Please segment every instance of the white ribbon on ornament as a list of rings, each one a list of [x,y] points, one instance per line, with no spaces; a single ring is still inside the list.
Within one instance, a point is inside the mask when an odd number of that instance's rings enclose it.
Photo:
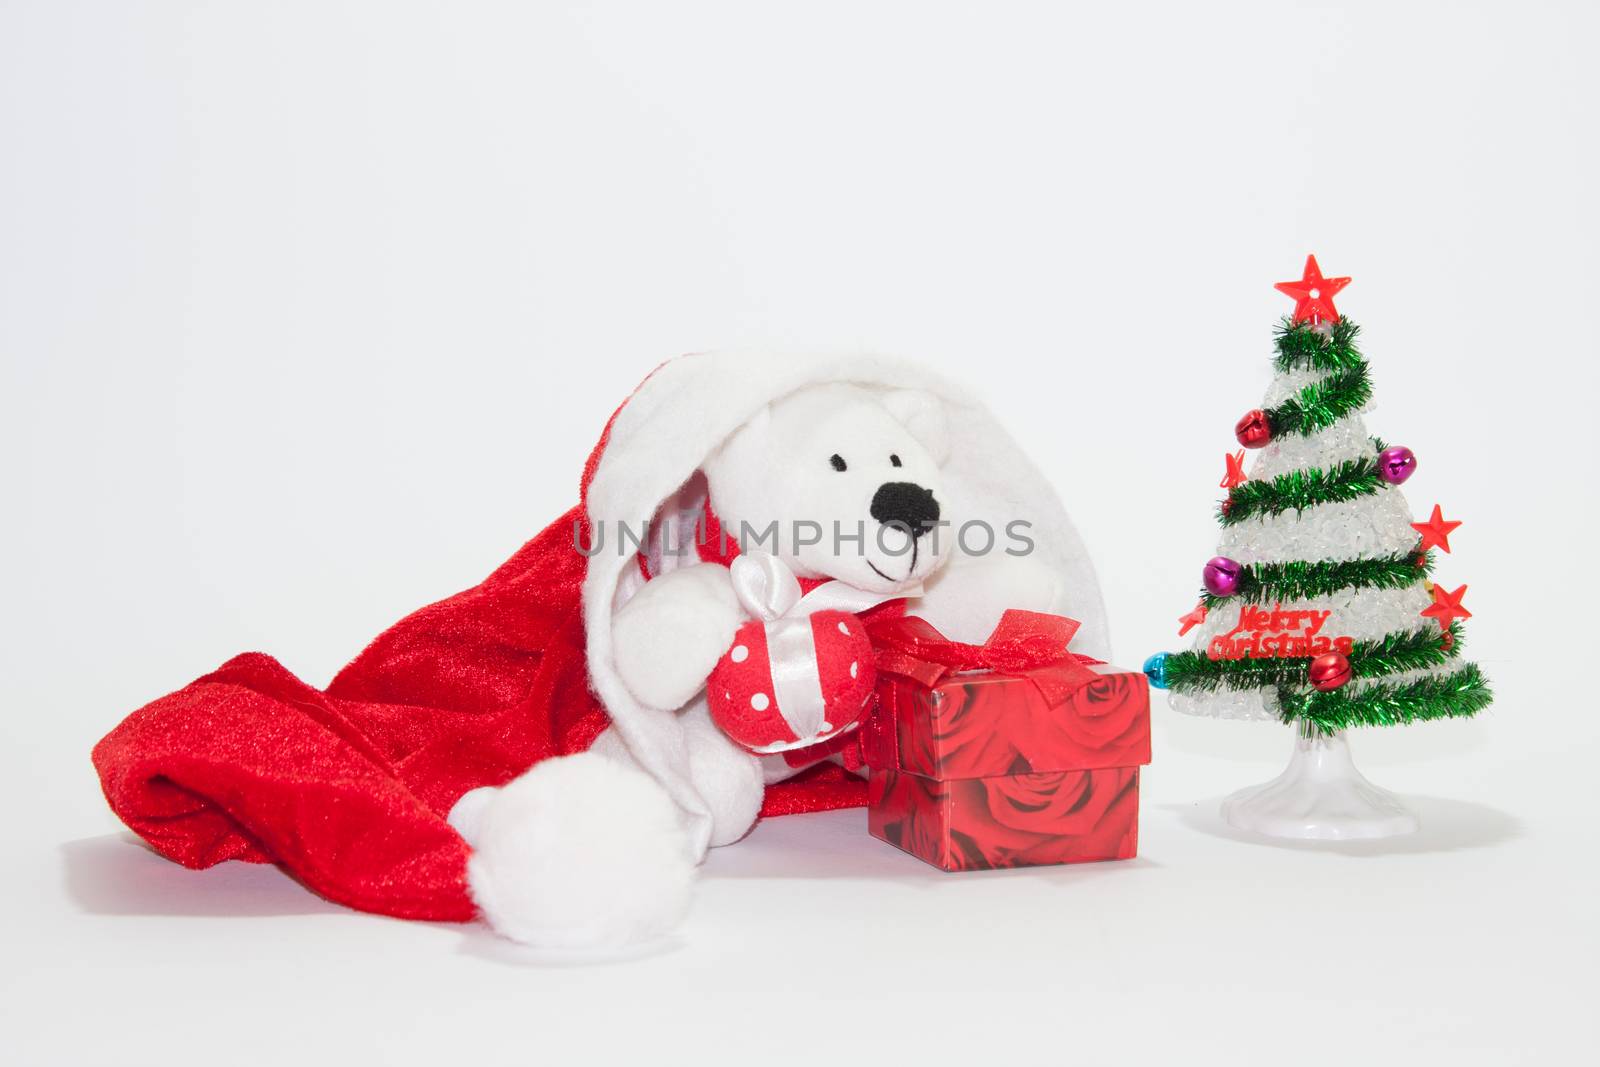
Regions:
[[[802,596],[799,580],[784,561],[769,553],[751,550],[736,557],[729,566],[736,597],[752,616],[763,623],[777,710],[799,740],[808,743],[832,729],[825,719],[826,710],[810,616],[820,611],[862,612],[890,600],[923,595],[921,584],[895,592],[871,592],[835,579],[826,581]]]

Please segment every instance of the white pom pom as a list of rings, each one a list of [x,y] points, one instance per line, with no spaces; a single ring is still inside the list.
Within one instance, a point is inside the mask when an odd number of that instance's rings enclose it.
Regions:
[[[686,912],[695,864],[678,810],[660,785],[644,773],[591,753],[545,761],[502,789],[478,815],[469,878],[472,895],[487,922],[502,936],[544,949],[615,948],[647,940],[669,931]]]
[[[448,814],[447,820],[469,845],[477,844],[484,816],[501,790],[494,787],[481,787],[469,791],[460,797]]]

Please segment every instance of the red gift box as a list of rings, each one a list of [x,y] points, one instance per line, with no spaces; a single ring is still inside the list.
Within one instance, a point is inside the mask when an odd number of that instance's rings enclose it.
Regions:
[[[1065,651],[1077,623],[1057,616],[1010,611],[982,647],[949,641],[922,619],[888,619],[871,627],[879,664],[878,708],[863,729],[862,752],[869,769],[869,830],[875,836],[945,870],[982,869],[1131,858],[1137,849],[1139,767],[1150,761],[1149,686],[1144,674],[1106,666]]]

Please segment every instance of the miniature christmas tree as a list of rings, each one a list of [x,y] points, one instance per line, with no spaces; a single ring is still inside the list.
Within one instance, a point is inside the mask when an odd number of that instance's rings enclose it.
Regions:
[[[1301,280],[1276,286],[1297,302],[1278,330],[1274,378],[1262,407],[1246,414],[1235,427],[1239,445],[1260,451],[1246,474],[1243,450],[1228,456],[1218,517],[1223,530],[1218,554],[1203,567],[1204,595],[1181,620],[1180,637],[1194,631],[1192,651],[1153,655],[1145,671],[1178,711],[1214,717],[1277,720],[1298,726],[1296,756],[1284,776],[1225,801],[1224,816],[1236,826],[1289,837],[1375,837],[1414,830],[1417,820],[1397,800],[1362,777],[1351,762],[1342,731],[1355,726],[1392,725],[1475,714],[1492,700],[1478,667],[1461,659],[1464,584],[1452,590],[1430,582],[1435,549],[1450,552],[1449,536],[1458,526],[1435,506],[1428,522],[1415,522],[1400,488],[1418,466],[1412,450],[1369,437],[1360,415],[1371,395],[1367,362],[1356,348],[1357,326],[1336,311],[1332,299],[1351,279],[1323,277],[1312,256]]]

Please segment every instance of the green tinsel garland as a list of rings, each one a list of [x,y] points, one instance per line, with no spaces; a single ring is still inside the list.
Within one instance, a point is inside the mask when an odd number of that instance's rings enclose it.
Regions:
[[[1364,406],[1370,400],[1371,390],[1366,364],[1362,361],[1353,366],[1336,371],[1325,378],[1304,387],[1297,395],[1265,411],[1274,437],[1293,433],[1308,435],[1325,429]]]
[[[1278,693],[1283,722],[1306,721],[1327,733],[1358,726],[1395,725],[1446,718],[1469,717],[1492,702],[1492,692],[1477,665],[1468,663],[1446,676],[1425,678],[1403,684],[1379,683],[1348,696],[1342,689],[1328,692],[1300,691]]]
[[[1363,363],[1363,357],[1353,344],[1360,328],[1347,318],[1341,317],[1328,334],[1316,329],[1308,323],[1295,323],[1286,316],[1277,328],[1276,346],[1278,353],[1274,363],[1277,369],[1285,372],[1299,368],[1333,371],[1353,368]]]
[[[1347,588],[1394,589],[1414,584],[1429,576],[1433,563],[1432,553],[1422,551],[1420,543],[1410,551],[1389,556],[1344,561],[1261,563],[1242,566],[1237,592],[1229,596],[1218,596],[1203,590],[1200,601],[1210,610],[1235,600],[1251,603],[1298,600],[1326,595]]]
[[[1181,692],[1213,692],[1222,687],[1243,690],[1270,687],[1304,687],[1313,656],[1213,660],[1202,650],[1167,654],[1163,667],[1167,688]],[[1424,629],[1391,633],[1378,640],[1355,641],[1349,656],[1354,678],[1371,678],[1443,665],[1461,654],[1462,640],[1460,624],[1452,624],[1449,630],[1452,640],[1447,651],[1441,633],[1430,621]]]
[[[1380,477],[1375,456],[1366,456],[1341,462],[1330,470],[1311,468],[1293,471],[1276,477],[1270,481],[1247,481],[1233,488],[1218,509],[1218,520],[1222,526],[1227,527],[1258,515],[1273,515],[1292,510],[1299,511],[1318,504],[1344,502],[1377,492],[1386,485]]]

